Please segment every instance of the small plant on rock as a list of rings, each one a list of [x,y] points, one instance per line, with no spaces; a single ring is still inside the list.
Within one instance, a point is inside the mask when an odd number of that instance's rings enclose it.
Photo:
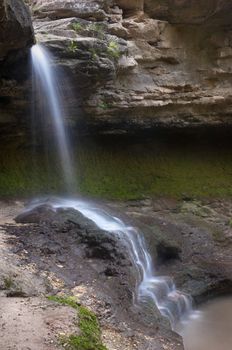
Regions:
[[[78,33],[79,32],[82,30],[83,30],[83,24],[79,22],[76,22],[71,24],[71,28],[76,32]]]
[[[106,110],[110,108],[109,104],[107,102],[103,101],[101,101],[98,106],[100,108]]]
[[[119,45],[118,43],[114,41],[110,41],[107,47],[107,52],[109,56],[115,59],[118,59],[120,56],[120,52]]]
[[[94,48],[90,48],[89,51],[91,55],[93,60],[96,60],[98,57],[97,50]]]
[[[88,25],[88,29],[91,33],[92,31],[92,36],[99,38],[99,39],[103,39],[104,37],[104,26],[102,24],[96,23],[92,23]]]
[[[74,53],[78,50],[78,47],[76,42],[75,41],[71,41],[68,46],[68,51]]]
[[[9,276],[10,277],[5,277],[4,280],[4,286],[6,289],[10,289],[14,284],[13,278]]]

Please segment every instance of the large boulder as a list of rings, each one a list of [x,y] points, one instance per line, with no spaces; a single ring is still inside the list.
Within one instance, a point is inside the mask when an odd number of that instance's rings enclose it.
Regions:
[[[126,258],[126,246],[117,235],[113,235],[106,231],[99,229],[93,222],[82,215],[81,213],[74,209],[70,208],[62,208],[56,209],[48,204],[42,204],[25,211],[15,218],[16,223],[31,224],[44,224],[48,225],[52,224],[57,230],[61,230],[63,233],[64,226],[68,226],[70,230],[70,224],[78,233],[78,241],[81,243],[86,245],[86,255],[91,258],[102,259],[112,261],[117,261],[118,264],[124,264],[131,265],[130,259]]]
[[[0,33],[0,61],[4,60],[9,53],[13,51],[22,50],[31,46],[34,40],[33,36],[33,32],[31,19],[29,9],[22,0],[4,0],[0,5],[1,30]]]

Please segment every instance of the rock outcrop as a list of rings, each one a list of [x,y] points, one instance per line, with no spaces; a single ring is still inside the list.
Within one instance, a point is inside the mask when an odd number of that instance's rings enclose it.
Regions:
[[[158,127],[186,127],[231,125],[232,42],[231,5],[228,1],[215,0],[211,1],[179,0],[174,1],[148,0],[70,0],[65,2],[58,0],[29,0],[34,16],[34,26],[38,41],[51,49],[56,57],[56,63],[64,68],[67,75],[71,77],[74,92],[68,100],[69,116],[73,126],[78,127],[84,123],[88,125],[88,131],[111,132],[118,133]],[[24,94],[20,100],[21,106],[15,110],[15,100],[10,100],[7,107],[1,111],[2,118],[11,128],[13,119],[25,124],[25,106],[29,104],[29,97]],[[15,48],[23,40],[19,39]],[[11,87],[7,86],[5,90],[10,91]],[[4,91],[3,96],[9,96]],[[22,127],[19,123],[18,131]],[[68,86],[65,82],[64,89]],[[30,91],[30,85],[26,91]]]
[[[161,199],[148,199],[140,201],[134,201],[120,204],[119,208],[131,218],[136,225],[140,227],[146,238],[150,251],[154,258],[157,274],[172,276],[178,289],[192,296],[195,303],[199,304],[219,296],[230,294],[232,289],[231,259],[232,229],[230,217],[231,217],[232,204],[231,200],[206,200],[200,201],[188,199],[178,201],[163,198]]]
[[[33,33],[32,24],[28,8],[26,6],[22,0],[3,0],[0,5],[1,30],[0,33],[0,62],[4,61],[10,54],[12,52],[16,53],[19,50],[23,50],[29,47],[33,42]]]
[[[125,349],[137,350],[156,349],[183,350],[182,339],[172,331],[157,309],[148,302],[143,304],[141,308],[134,305],[136,286],[138,282],[138,272],[131,259],[126,241],[118,235],[98,228],[94,222],[86,218],[79,212],[71,208],[55,208],[47,203],[32,208],[17,216],[16,221],[24,225],[10,225],[6,227],[9,237],[18,237],[12,241],[13,252],[20,256],[23,252],[27,251],[27,263],[32,263],[41,274],[48,276],[49,272],[59,283],[54,286],[62,293],[78,293],[78,302],[82,296],[79,291],[83,291],[85,301],[90,305],[92,298],[97,306],[96,312],[99,316],[102,326],[114,327],[114,335],[118,328],[122,336],[121,346]],[[115,340],[109,349],[117,348]],[[131,346],[124,346],[124,342],[130,344],[131,337]]]
[[[207,22],[215,22],[223,24],[230,24],[231,19],[229,11],[231,12],[232,4],[226,0],[159,0],[144,0],[144,10],[153,18],[165,20],[172,24],[185,24],[190,25],[203,24]]]
[[[27,63],[28,50],[34,41],[34,37],[31,19],[29,9],[22,0],[2,0],[0,6],[0,134],[5,135],[11,133],[17,134],[22,132],[20,127],[25,121],[26,111],[29,105],[27,97],[29,89],[27,83],[23,84],[22,81],[25,81],[29,76],[28,64]]]
[[[58,61],[74,78],[73,84],[80,92],[76,103],[83,112],[82,117],[88,125],[103,132],[125,132],[140,128],[147,129],[157,126],[168,127],[192,127],[206,125],[231,125],[231,73],[232,47],[231,4],[226,1],[196,1],[192,0],[164,1],[137,0],[97,1],[69,1],[65,3],[57,0],[34,0],[35,29],[39,40],[54,51]],[[81,121],[75,112],[77,106],[73,100],[70,105],[72,111],[69,116],[76,122]]]

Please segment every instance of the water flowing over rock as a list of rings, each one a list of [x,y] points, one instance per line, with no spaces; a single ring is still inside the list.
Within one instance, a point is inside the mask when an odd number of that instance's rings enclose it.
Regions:
[[[178,127],[217,126],[231,125],[231,67],[232,47],[231,4],[227,1],[177,1],[121,0],[113,1],[99,0],[79,1],[75,0],[64,2],[56,0],[30,0],[31,8],[34,15],[34,25],[37,39],[53,51],[56,63],[63,66],[67,73],[72,76],[74,89],[79,89],[75,99],[69,100],[69,120],[72,127],[87,125],[89,128],[78,128],[83,132],[98,132],[123,133],[151,129],[158,126],[168,128]],[[1,111],[4,123],[10,126],[15,118],[15,109],[10,104]],[[25,108],[28,102],[24,99],[30,88],[24,85],[25,89],[23,100],[17,114],[25,115]],[[25,133],[27,122],[24,117],[18,127]],[[76,109],[81,111],[77,116]]]
[[[132,288],[134,296],[133,301],[136,306],[145,310],[148,309],[151,314],[156,318],[156,322],[161,323],[161,315],[168,320],[173,330],[176,323],[188,317],[192,311],[190,296],[184,294],[177,290],[172,279],[168,277],[157,276],[154,269],[152,257],[149,253],[142,233],[135,228],[127,225],[120,219],[112,215],[96,204],[81,200],[63,199],[47,199],[43,205],[43,201],[37,200],[28,207],[24,213],[16,217],[16,222],[26,223],[30,223],[62,221],[68,221],[73,223],[80,227],[88,227],[85,231],[80,234],[80,240],[88,246],[87,256],[91,258],[97,258],[116,261],[118,265],[128,265],[127,258],[133,267],[130,273],[136,280]]]
[[[55,52],[58,62],[70,70],[75,77],[74,85],[81,86],[81,97],[78,102],[86,123],[101,132],[126,132],[138,129],[148,129],[159,126],[166,127],[193,127],[207,125],[231,125],[231,44],[231,5],[225,1],[144,1],[140,0],[128,1],[119,0],[114,2],[108,1],[68,2],[66,8],[82,8],[82,13],[62,11],[59,1],[38,1],[34,13],[40,18],[45,12],[50,19],[35,21],[36,32],[39,38]],[[105,18],[100,20],[97,14],[100,10],[104,12]],[[72,114],[73,119],[77,124],[81,119]],[[96,12],[91,10],[97,8]]]

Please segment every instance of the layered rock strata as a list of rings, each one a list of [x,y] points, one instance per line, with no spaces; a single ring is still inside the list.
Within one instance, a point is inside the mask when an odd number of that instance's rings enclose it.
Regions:
[[[68,95],[69,119],[72,126],[84,130],[80,126],[84,122],[88,127],[88,131],[112,132],[118,133],[157,127],[170,127],[226,126],[231,124],[231,75],[232,47],[231,4],[227,1],[208,1],[180,0],[173,1],[126,0],[70,0],[65,2],[58,0],[29,0],[34,17],[34,24],[37,40],[52,50],[56,58],[56,63],[64,68],[66,73],[72,80],[73,94],[69,94],[70,89],[66,80],[64,87]],[[1,110],[1,117],[8,126],[12,127],[12,119],[25,122],[25,105],[29,103],[29,97],[25,95],[20,98],[21,107],[14,108],[17,92],[14,91],[7,108]],[[17,6],[22,3],[18,0],[13,5],[9,0],[7,4],[17,11],[17,16],[27,17],[25,7],[19,11]],[[21,40],[11,41],[16,49],[25,42],[25,35],[20,35]],[[5,100],[12,86],[6,86],[1,94]],[[23,31],[28,39],[29,19]],[[5,47],[2,51],[4,56],[10,49]],[[14,29],[16,39],[20,31]],[[26,89],[30,90],[29,78]],[[2,13],[7,16],[2,4]],[[22,129],[20,124],[18,130]]]
[[[76,122],[81,119],[76,112],[77,103],[87,124],[102,131],[113,132],[126,132],[138,128],[147,129],[158,126],[171,127],[192,127],[206,125],[227,125],[231,123],[231,79],[232,37],[230,12],[231,6],[227,1],[158,1],[141,0],[127,1],[122,0],[114,1],[69,1],[65,3],[57,0],[47,1],[34,1],[35,29],[39,40],[54,51],[59,63],[72,73],[74,88],[79,87],[78,102],[70,101],[70,118]]]

